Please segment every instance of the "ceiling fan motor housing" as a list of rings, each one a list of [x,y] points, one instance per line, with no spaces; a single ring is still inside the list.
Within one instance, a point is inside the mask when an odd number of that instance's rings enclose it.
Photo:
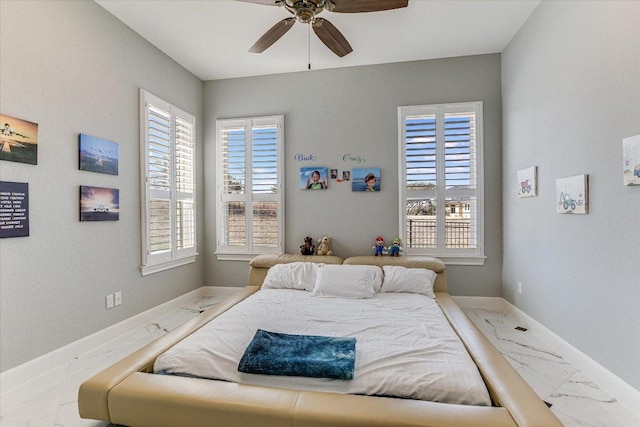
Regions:
[[[309,23],[313,23],[316,15],[320,13],[323,9],[328,8],[331,3],[325,0],[284,0],[278,4],[283,6],[294,15],[298,21],[305,24]]]

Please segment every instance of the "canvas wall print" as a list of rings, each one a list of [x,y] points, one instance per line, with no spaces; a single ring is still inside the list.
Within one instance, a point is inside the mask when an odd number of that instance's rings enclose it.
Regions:
[[[84,134],[79,134],[79,169],[89,171],[114,175],[118,175],[118,163],[119,157],[118,144],[114,142]]]
[[[556,212],[562,214],[588,214],[588,175],[579,175],[571,177],[556,179]]]
[[[0,144],[1,148],[0,155],[0,160],[5,160],[36,165],[38,153],[38,124],[6,115],[0,114],[0,124],[1,128],[0,135]]]
[[[29,236],[29,192],[28,183],[16,182],[0,181],[0,238],[21,237]]]
[[[522,198],[529,197],[533,197],[537,196],[537,167],[533,166],[528,168],[517,171],[518,191],[518,197]]]
[[[300,189],[313,190],[328,189],[328,167],[302,167],[300,171]]]
[[[381,173],[379,168],[354,168],[352,171],[352,191],[363,192],[376,192],[380,191],[381,185]]]
[[[640,135],[635,136],[623,139],[623,173],[624,185],[640,185]]]
[[[80,221],[119,221],[119,189],[104,188],[89,186],[80,186]]]

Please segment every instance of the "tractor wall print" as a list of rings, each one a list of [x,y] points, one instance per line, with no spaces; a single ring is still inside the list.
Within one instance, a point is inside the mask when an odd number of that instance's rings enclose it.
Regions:
[[[588,214],[588,175],[579,175],[571,177],[556,179],[556,212],[562,214]]]
[[[533,166],[528,168],[517,171],[518,193],[518,197],[522,198],[527,197],[533,197],[537,196],[537,166]]]

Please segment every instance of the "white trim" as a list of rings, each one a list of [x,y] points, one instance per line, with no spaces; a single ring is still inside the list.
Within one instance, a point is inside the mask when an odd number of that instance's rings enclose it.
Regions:
[[[557,352],[572,365],[597,384],[636,415],[640,417],[640,391],[634,388],[560,337],[540,323],[503,298],[503,310],[525,325],[537,338]]]
[[[197,251],[195,254],[181,258],[155,264],[145,265],[140,266],[142,276],[146,276],[155,273],[163,271],[195,262],[198,254]]]
[[[471,308],[494,309],[504,309],[504,299],[501,297],[483,297],[461,296],[450,296],[458,306],[462,308]]]
[[[3,372],[0,375],[0,393],[4,393],[15,387],[20,385],[65,363],[72,361],[79,355],[87,352],[138,327],[146,324],[171,311],[179,308],[203,296],[229,296],[241,288],[235,287],[222,287],[204,286],[136,315],[74,342],[25,363]]]
[[[224,287],[220,286],[204,286],[201,288],[202,292],[202,296],[210,297],[211,296],[223,296],[227,297],[232,295],[243,287],[238,287],[228,286]]]

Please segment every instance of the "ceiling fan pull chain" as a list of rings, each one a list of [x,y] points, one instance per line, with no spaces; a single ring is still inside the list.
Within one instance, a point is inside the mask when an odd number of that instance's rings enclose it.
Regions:
[[[311,24],[308,24],[308,70],[311,70],[310,55],[310,38]]]

